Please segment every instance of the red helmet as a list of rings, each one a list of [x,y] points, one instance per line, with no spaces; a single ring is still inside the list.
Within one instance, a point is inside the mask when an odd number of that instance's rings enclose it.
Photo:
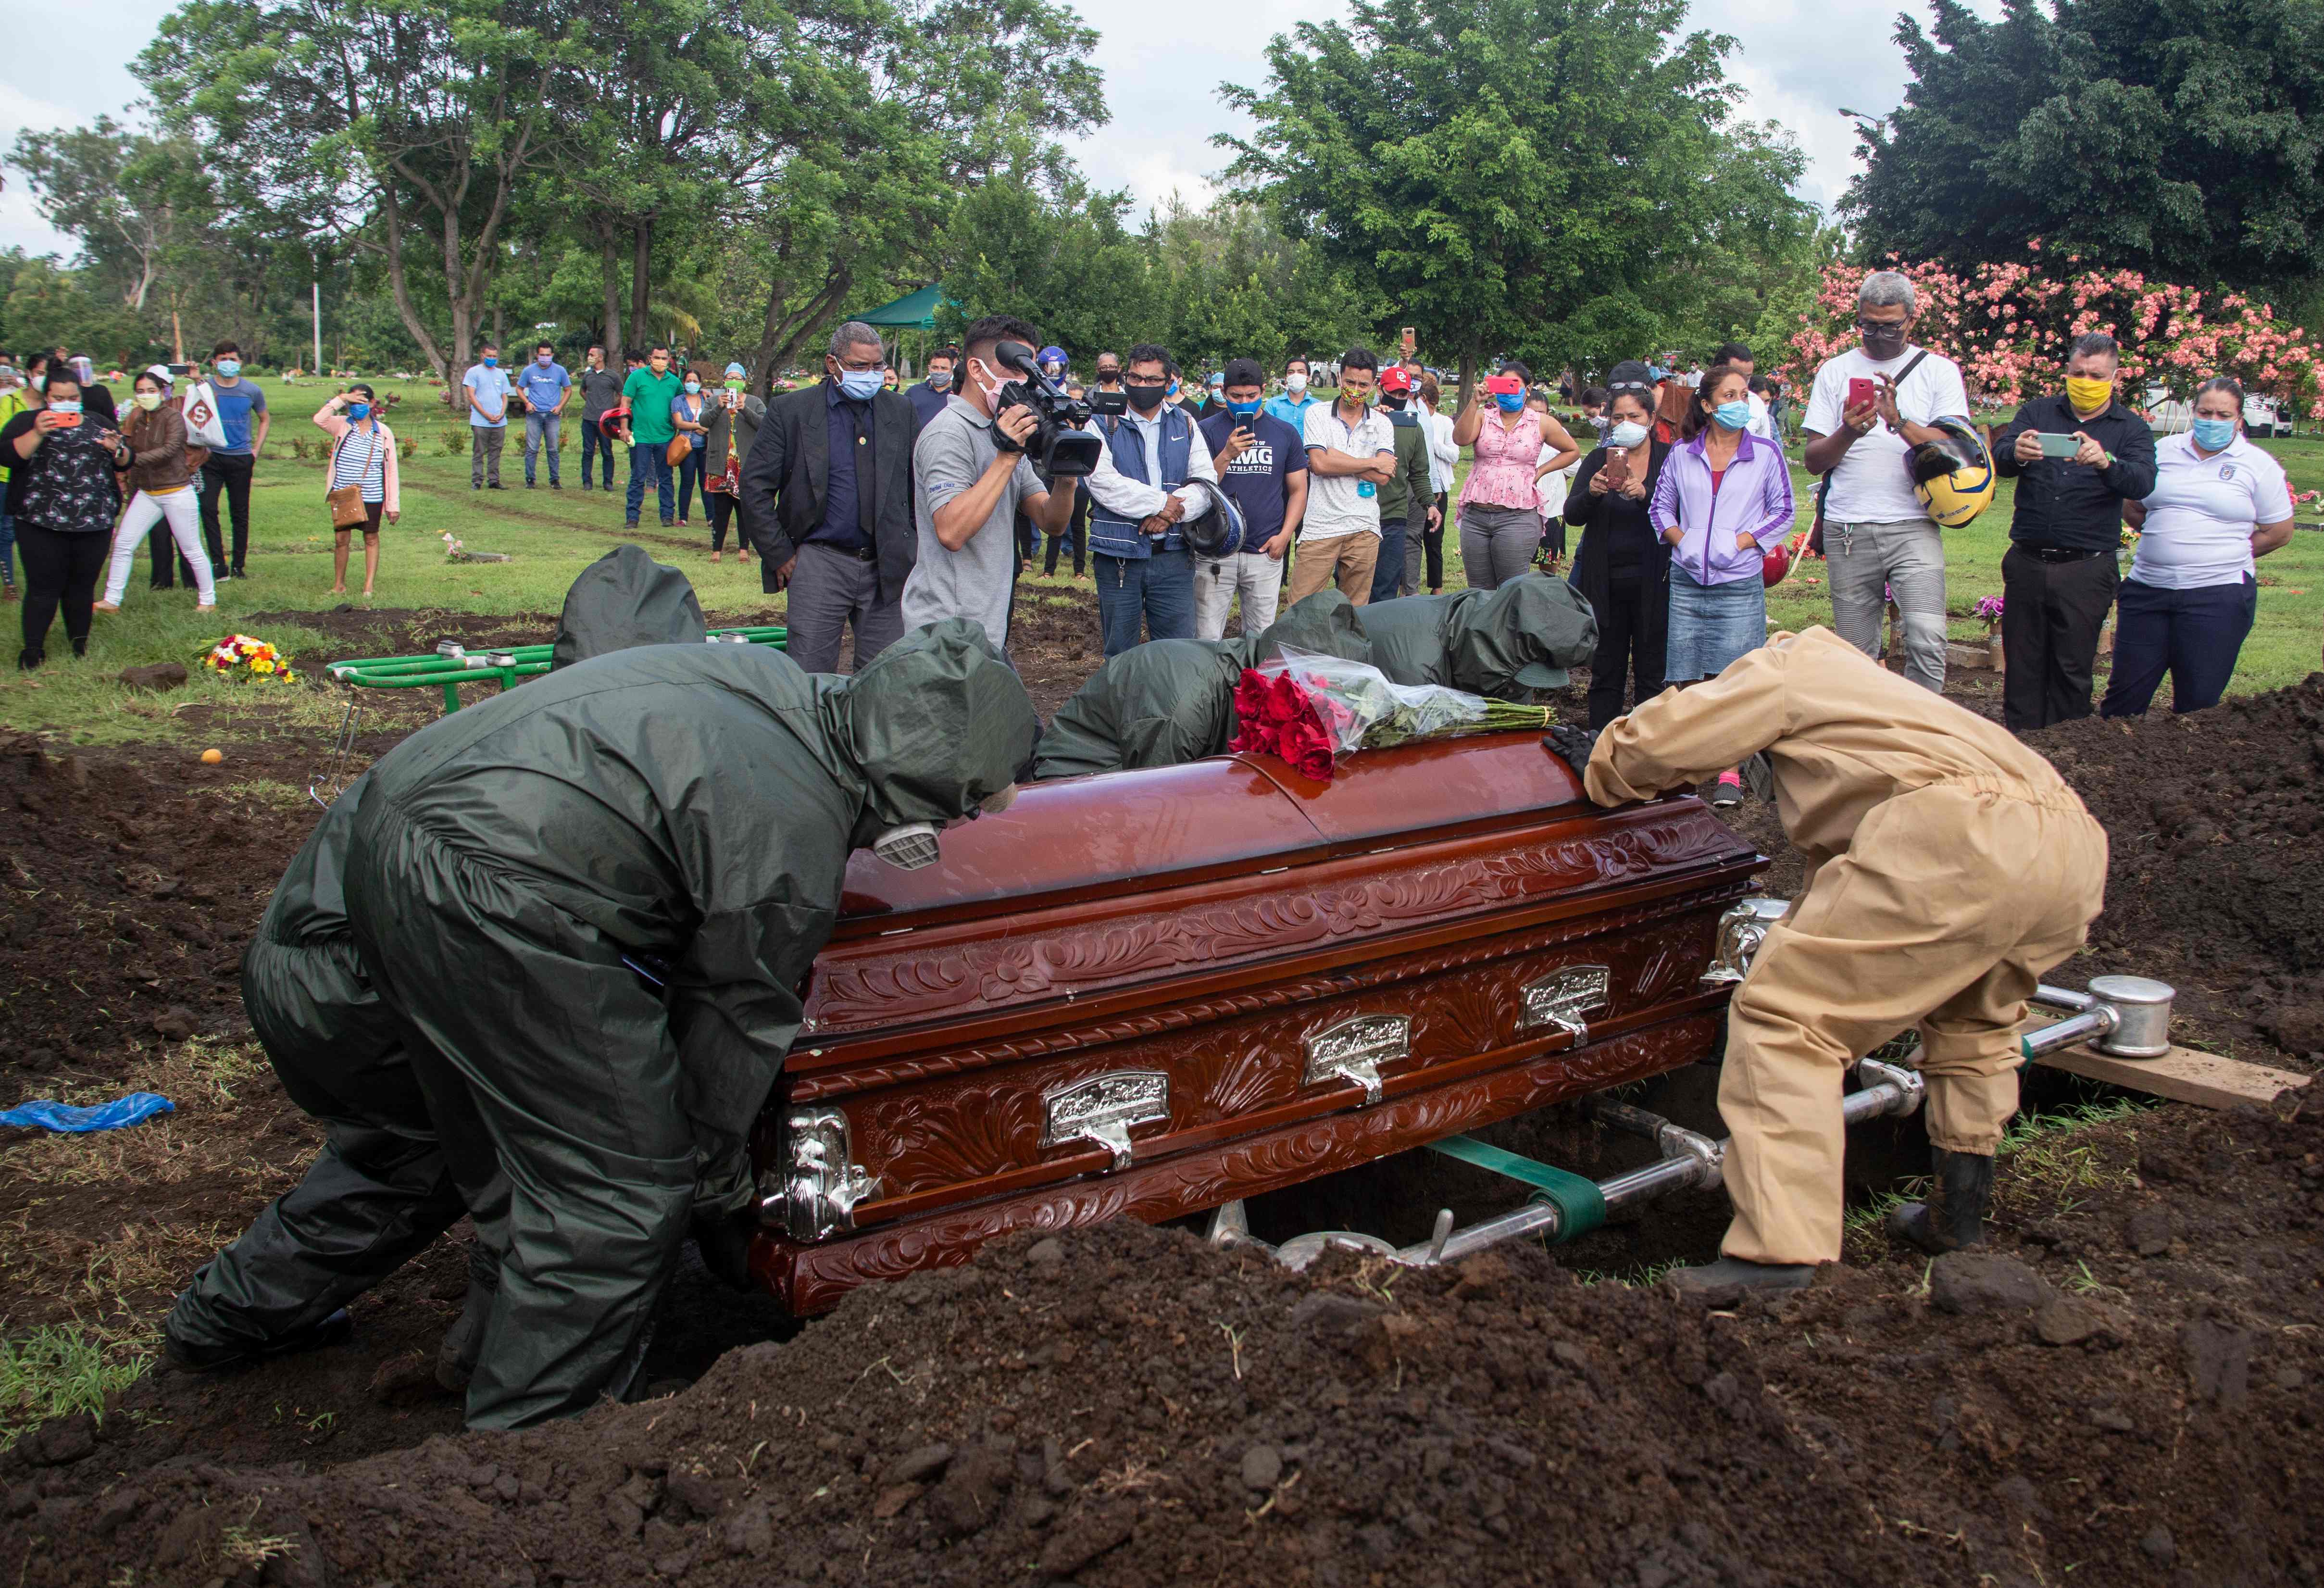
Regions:
[[[1763,584],[1770,588],[1778,584],[1787,576],[1792,561],[1792,553],[1788,543],[1780,542],[1766,549],[1763,560]]]

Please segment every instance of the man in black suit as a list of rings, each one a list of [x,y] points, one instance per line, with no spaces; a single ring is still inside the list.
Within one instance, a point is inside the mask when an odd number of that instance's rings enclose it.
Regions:
[[[885,352],[876,329],[851,320],[835,330],[825,359],[825,381],[773,400],[740,473],[739,503],[745,537],[761,558],[762,588],[769,593],[789,589],[788,655],[808,672],[836,672],[843,633],[853,623],[857,669],[903,633],[900,598],[918,551],[912,494],[912,452],[920,422],[904,394],[883,391]]]

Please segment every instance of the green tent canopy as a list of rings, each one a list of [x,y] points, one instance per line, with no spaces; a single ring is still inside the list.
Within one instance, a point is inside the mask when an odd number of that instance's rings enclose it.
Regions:
[[[933,282],[881,306],[850,318],[875,327],[888,328],[934,330],[936,324],[935,312],[942,298],[941,282]]]

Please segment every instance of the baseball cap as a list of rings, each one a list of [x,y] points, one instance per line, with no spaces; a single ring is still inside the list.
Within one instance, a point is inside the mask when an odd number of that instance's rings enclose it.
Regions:
[[[1383,392],[1408,393],[1415,388],[1411,374],[1398,365],[1392,365],[1380,373],[1379,385]]]

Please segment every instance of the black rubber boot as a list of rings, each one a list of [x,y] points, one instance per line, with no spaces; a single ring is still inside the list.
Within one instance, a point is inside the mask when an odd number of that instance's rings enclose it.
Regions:
[[[1927,1202],[1904,1204],[1892,1210],[1886,1223],[1889,1233],[1936,1255],[1980,1243],[1983,1240],[1985,1220],[1991,1196],[1995,1161],[1992,1156],[1954,1152],[1932,1147],[1933,1184]]]
[[[165,1332],[165,1356],[173,1366],[188,1371],[211,1371],[231,1368],[274,1357],[300,1353],[336,1345],[348,1338],[353,1329],[349,1313],[341,1307],[306,1329],[259,1345],[212,1345],[186,1343]]]
[[[1789,1290],[1805,1288],[1813,1278],[1815,1264],[1767,1264],[1730,1257],[1722,1257],[1709,1264],[1674,1269],[1668,1276],[1669,1282],[1683,1293],[1716,1291],[1734,1287],[1742,1290]]]
[[[466,1390],[478,1362],[486,1329],[496,1299],[499,1273],[499,1261],[479,1241],[471,1246],[468,1282],[462,1312],[439,1344],[435,1371],[436,1380],[444,1390],[458,1392]]]

